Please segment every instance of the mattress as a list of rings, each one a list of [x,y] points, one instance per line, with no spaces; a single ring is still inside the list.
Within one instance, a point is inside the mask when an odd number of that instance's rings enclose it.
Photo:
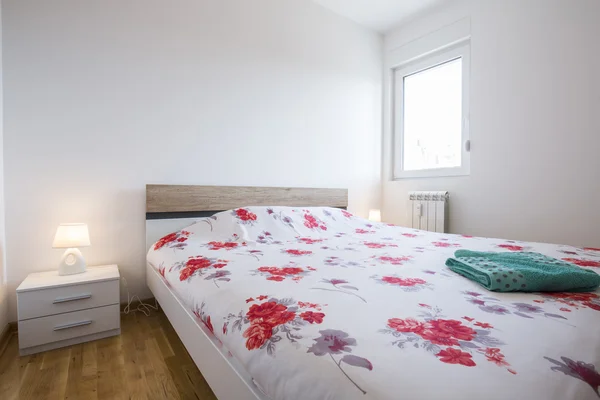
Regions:
[[[600,364],[600,293],[492,293],[446,268],[444,261],[460,248],[481,251],[534,251],[591,269],[600,268],[600,249],[566,246],[434,233],[370,222],[342,210],[327,208],[249,207],[216,214],[157,241],[146,255],[178,299],[215,335],[248,372],[269,397],[276,399],[500,399],[517,398],[540,399],[598,399],[600,376],[596,369]],[[507,274],[501,277],[510,286],[514,278]]]

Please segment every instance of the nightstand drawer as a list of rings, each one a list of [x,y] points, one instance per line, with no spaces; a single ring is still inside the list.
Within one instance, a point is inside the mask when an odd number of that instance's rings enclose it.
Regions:
[[[18,320],[24,320],[90,308],[114,304],[119,302],[119,279],[99,282],[60,287],[32,291],[20,292],[17,294],[18,302]]]
[[[108,306],[39,318],[31,319],[18,322],[19,347],[22,349],[49,343],[62,341],[69,339],[120,328],[120,306],[117,304]]]

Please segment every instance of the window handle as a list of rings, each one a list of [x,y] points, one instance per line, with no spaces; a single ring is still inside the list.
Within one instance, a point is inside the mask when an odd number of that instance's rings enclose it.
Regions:
[[[57,304],[67,302],[88,299],[92,297],[92,293],[87,293],[83,294],[72,296],[67,297],[57,298],[53,301],[53,304]]]
[[[470,140],[466,140],[468,141],[465,141],[465,150],[466,152],[470,152],[471,148],[471,144]]]
[[[92,323],[92,320],[83,320],[85,321],[80,321],[78,322],[61,325],[54,327],[53,331],[57,331],[76,327],[88,325]]]

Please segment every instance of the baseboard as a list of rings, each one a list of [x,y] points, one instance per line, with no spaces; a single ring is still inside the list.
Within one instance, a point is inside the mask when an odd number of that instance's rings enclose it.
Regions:
[[[3,356],[2,355],[6,349],[11,338],[17,331],[17,324],[15,323],[8,323],[4,328],[0,334],[0,356]]]

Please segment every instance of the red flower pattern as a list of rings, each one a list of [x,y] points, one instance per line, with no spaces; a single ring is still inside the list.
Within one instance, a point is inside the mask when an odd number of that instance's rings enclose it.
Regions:
[[[251,322],[257,320],[265,321],[270,318],[275,314],[279,314],[287,310],[287,307],[274,301],[271,301],[260,304],[253,304],[250,308],[246,315]]]
[[[280,282],[291,276],[292,280],[299,281],[303,276],[299,275],[308,272],[304,269],[299,267],[280,267],[268,266],[264,266],[257,269],[260,273],[268,274],[269,276],[265,279],[272,281]]]
[[[388,247],[398,247],[397,245],[393,244],[389,244],[370,242],[364,242],[364,245],[370,248],[374,249],[378,249]]]
[[[474,330],[467,326],[463,325],[461,321],[440,319],[428,321],[427,331],[435,332],[439,336],[451,337],[455,338],[459,340],[467,341],[471,341],[477,333]]]
[[[270,316],[270,317],[266,319],[266,322],[273,326],[281,325],[291,321],[296,317],[296,312],[284,311],[280,313],[275,313]]]
[[[364,234],[375,233],[375,231],[371,231],[359,228],[358,227],[355,231],[355,233],[360,234]]]
[[[296,256],[299,256],[312,254],[312,251],[307,250],[289,249],[288,250],[284,250],[285,253]]]
[[[243,208],[238,208],[240,209],[235,210],[235,215],[242,221],[247,222],[252,221],[256,221],[257,219],[257,215]]]
[[[315,217],[308,213],[307,213],[305,214],[304,215],[304,224],[307,228],[312,229],[316,229],[327,230],[327,226],[316,219]]]
[[[295,275],[303,272],[305,271],[301,268],[297,267],[286,267],[282,268],[274,267],[270,267],[264,266],[266,267],[262,267],[258,268],[258,271],[262,272],[266,272],[272,275],[284,276],[287,275]]]
[[[391,257],[389,256],[382,256],[377,258],[382,262],[387,263],[394,265],[403,265],[403,263],[411,260],[412,256]]]
[[[472,359],[472,355],[457,349],[449,348],[440,351],[437,355],[442,362],[450,364],[458,364],[470,367],[472,367],[476,365]]]
[[[298,241],[302,242],[306,244],[312,244],[319,243],[324,241],[324,239],[317,239],[302,237],[303,238],[298,238]]]
[[[511,251],[521,251],[525,248],[524,247],[516,245],[506,244],[501,244],[497,246],[497,247],[505,249]]]
[[[571,301],[580,301],[578,302],[590,301],[594,299],[598,299],[599,296],[597,294],[588,292],[577,293],[567,292],[548,292],[543,295],[547,296],[560,299],[565,299]]]
[[[437,307],[427,306],[433,313],[426,313],[435,317],[424,321],[420,321],[413,318],[400,319],[396,318],[389,319],[387,326],[393,330],[404,335],[393,334],[401,339],[391,343],[401,348],[406,342],[404,338],[409,337],[411,342],[415,340],[414,336],[405,335],[408,333],[415,334],[427,342],[421,346],[417,341],[414,346],[436,351],[436,355],[442,362],[450,364],[458,364],[471,367],[476,365],[470,350],[466,352],[462,351],[467,342],[474,340],[478,334],[487,335],[488,333],[476,331],[456,320],[439,318],[441,310]],[[468,345],[468,349],[475,349],[477,353],[484,355],[490,361],[495,363],[499,366],[509,366],[500,350],[495,348],[488,348],[484,350],[478,346],[483,343],[478,340],[476,344]],[[483,329],[489,329],[492,325],[485,323],[475,323]],[[462,318],[472,323],[475,319],[466,316]],[[438,350],[430,345],[444,346],[444,349]],[[513,370],[509,372],[516,374]]]
[[[304,226],[305,226],[310,229],[317,228],[319,227],[319,224],[316,219],[312,215],[308,214],[304,214]]]
[[[247,338],[246,344],[246,348],[249,350],[259,349],[272,335],[272,326],[266,323],[254,323],[256,324],[251,324],[249,328],[244,332],[243,337]]]
[[[318,310],[322,310],[321,309],[320,305],[316,303],[306,302],[299,301],[298,304],[299,307],[304,308],[313,308]]]
[[[268,340],[272,337],[274,328],[292,321],[298,317],[296,312],[290,311],[288,307],[275,301],[269,301],[261,304],[252,304],[246,314],[246,316],[250,322],[250,326],[246,330],[243,335],[246,339],[246,349],[251,350],[258,349]],[[317,313],[310,311],[306,311],[298,316],[307,322],[319,324],[323,322],[324,313]]]
[[[492,325],[488,323],[476,322],[475,325],[476,326],[480,327],[484,329],[492,329],[493,327]]]
[[[388,326],[393,329],[399,332],[410,332],[414,333],[421,334],[425,328],[425,324],[413,318],[401,319],[397,318],[393,318],[388,320]]]
[[[189,259],[186,263],[184,268],[180,272],[180,281],[186,280],[190,277],[197,271],[201,269],[210,267],[212,263],[209,259],[201,256],[197,256],[199,257],[194,257]]]
[[[220,269],[228,265],[229,260],[216,259],[212,259],[201,256],[190,256],[187,261],[178,263],[171,267],[170,271],[174,269],[179,270],[180,276],[179,274],[180,281],[187,280],[198,272],[198,275],[202,276],[204,270],[211,269]],[[230,280],[222,277],[231,274],[227,271],[221,271],[216,278],[223,278],[223,280]]]
[[[432,242],[432,244],[436,247],[442,248],[455,247],[460,247],[460,244],[455,243],[441,242]]]
[[[301,312],[300,316],[302,319],[312,324],[315,323],[320,325],[323,321],[323,317],[326,315],[323,313],[310,311],[306,311],[302,313]]]
[[[583,302],[582,304],[587,307],[593,309],[597,311],[600,311],[600,304],[591,302]]]
[[[409,287],[425,284],[428,283],[424,280],[419,278],[401,278],[390,276],[385,276],[381,278],[381,280],[387,283],[400,286]]]
[[[176,233],[172,233],[163,237],[155,244],[154,249],[154,250],[158,250],[163,247],[167,244],[172,242],[176,240],[177,239],[177,235]]]
[[[288,275],[296,275],[303,272],[303,269],[298,267],[285,267],[279,270],[282,271],[283,274]]]
[[[214,330],[213,326],[211,322],[211,318],[209,315],[206,319],[206,320],[203,321],[205,325],[210,331],[210,332],[214,334]]]
[[[564,258],[561,260],[565,261],[584,267],[593,267],[597,268],[600,267],[600,261],[589,260],[572,258]]]
[[[504,356],[499,348],[487,348],[485,352],[485,355],[488,361],[492,362],[499,366],[508,366],[509,364],[504,360]]]
[[[179,232],[171,233],[163,237],[154,245],[153,249],[156,251],[162,248],[162,247],[167,246],[172,243],[182,243],[188,240],[188,237],[191,233],[187,231],[181,231]]]
[[[186,263],[186,267],[192,267],[197,268],[197,269],[210,267],[211,263],[211,261],[207,258],[200,256],[196,256],[198,257],[190,257]]]
[[[212,242],[208,242],[209,248],[209,250],[222,250],[220,249],[230,250],[238,247],[239,245],[238,243],[234,242],[226,242],[210,241]]]
[[[434,344],[446,346],[455,346],[460,344],[457,339],[450,336],[446,336],[439,331],[433,330],[425,330],[419,334],[423,339],[428,340]]]
[[[543,295],[550,301],[555,301],[577,309],[579,307],[586,307],[600,312],[600,297],[596,293],[586,292],[577,293],[565,292],[548,292]]]

